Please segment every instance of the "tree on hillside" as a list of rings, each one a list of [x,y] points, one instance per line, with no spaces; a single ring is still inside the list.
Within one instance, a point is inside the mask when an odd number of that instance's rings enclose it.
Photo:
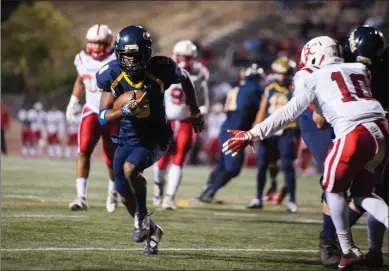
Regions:
[[[50,2],[35,2],[32,4],[21,3],[18,7],[2,25],[2,71],[7,75],[21,78],[24,82],[24,87],[27,98],[34,98],[38,91],[43,91],[48,90],[67,77],[74,76],[73,59],[78,47],[78,42],[69,35],[70,22],[60,11],[56,10]],[[3,80],[3,84],[7,85],[9,80]]]

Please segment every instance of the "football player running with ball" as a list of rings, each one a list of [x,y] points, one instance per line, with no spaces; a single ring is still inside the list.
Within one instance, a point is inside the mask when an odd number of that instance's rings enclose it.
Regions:
[[[223,144],[223,151],[234,156],[255,140],[262,140],[270,136],[297,118],[312,102],[315,106],[315,112],[324,120],[334,128],[335,139],[328,153],[324,163],[324,172],[321,184],[324,191],[332,220],[334,224],[342,252],[342,256],[338,265],[339,270],[362,261],[364,257],[361,251],[354,245],[351,234],[348,204],[345,198],[345,193],[349,188],[354,204],[359,205],[381,223],[388,227],[388,205],[373,193],[376,182],[380,179],[388,160],[389,132],[384,110],[378,101],[373,98],[370,89],[370,72],[363,63],[344,63],[341,47],[337,41],[327,36],[322,36],[310,40],[304,47],[301,54],[302,69],[294,76],[294,97],[282,108],[274,113],[264,121],[248,131],[241,131]]]
[[[151,166],[161,158],[168,149],[173,133],[170,122],[166,118],[164,102],[164,92],[173,84],[180,83],[187,98],[193,127],[196,132],[202,132],[204,124],[203,119],[197,104],[194,87],[188,72],[177,65],[175,61],[168,57],[162,56],[152,56],[152,42],[150,33],[140,26],[128,26],[121,30],[117,36],[115,43],[115,51],[117,58],[101,68],[96,74],[97,86],[104,90],[100,102],[99,121],[103,126],[120,119],[120,130],[118,135],[112,138],[118,145],[115,153],[113,166],[116,188],[121,197],[123,203],[134,220],[134,227],[133,238],[137,243],[146,240],[146,254],[158,254],[158,244],[163,234],[162,228],[150,219],[146,203],[146,180],[142,172]],[[124,102],[117,108],[118,102]]]
[[[103,65],[116,58],[114,52],[112,44],[112,31],[107,25],[97,24],[89,29],[86,36],[86,45],[84,49],[76,55],[74,63],[78,71],[78,75],[74,84],[73,91],[66,112],[66,117],[69,123],[75,122],[80,100],[84,94],[86,102],[82,110],[81,116],[81,120],[78,133],[78,154],[76,170],[76,181],[77,195],[76,199],[69,204],[69,208],[74,211],[83,210],[88,210],[87,193],[87,185],[90,169],[90,162],[92,154],[101,136],[103,143],[103,156],[108,169],[109,180],[108,181],[108,196],[106,202],[106,210],[111,213],[115,211],[117,206],[117,193],[114,187],[114,179],[112,167],[113,156],[116,146],[110,139],[110,135],[116,133],[118,126],[114,124],[103,128],[98,121],[98,113],[101,94],[101,90],[96,87],[96,83],[95,74]]]

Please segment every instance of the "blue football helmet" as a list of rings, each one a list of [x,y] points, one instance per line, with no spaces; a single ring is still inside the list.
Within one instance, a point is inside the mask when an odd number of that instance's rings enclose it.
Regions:
[[[384,52],[387,47],[385,39],[381,31],[369,26],[360,26],[353,30],[348,38],[343,45],[343,49],[344,57],[346,62],[361,62],[368,65],[372,65],[372,62],[376,59],[382,56]]]
[[[121,69],[129,76],[134,76],[142,74],[150,61],[152,54],[152,41],[150,33],[147,30],[140,26],[133,26],[128,26],[121,30],[117,36],[114,45],[115,53]]]

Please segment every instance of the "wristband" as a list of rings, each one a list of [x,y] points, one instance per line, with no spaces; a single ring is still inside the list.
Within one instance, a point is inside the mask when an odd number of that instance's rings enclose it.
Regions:
[[[70,102],[68,103],[74,104],[79,103],[79,100],[76,96],[72,95],[71,94]]]
[[[107,124],[106,115],[106,114],[109,109],[108,108],[104,108],[99,110],[98,119],[101,126],[103,126]]]

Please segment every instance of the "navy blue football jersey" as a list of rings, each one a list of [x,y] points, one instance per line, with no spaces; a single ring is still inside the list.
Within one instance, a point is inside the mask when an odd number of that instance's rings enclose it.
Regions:
[[[257,81],[248,81],[241,85],[236,87],[232,89],[228,92],[226,101],[224,109],[227,115],[226,121],[224,123],[222,129],[228,128],[229,129],[246,130],[250,129],[255,119],[258,110],[261,97],[263,90],[260,86]]]
[[[160,56],[151,57],[150,63],[146,67],[144,80],[138,83],[134,83],[120,68],[119,64],[116,59],[111,61],[100,69],[96,74],[97,86],[104,91],[112,93],[116,98],[125,92],[133,90],[141,90],[147,92],[149,103],[150,114],[129,117],[121,119],[120,124],[120,132],[119,137],[125,140],[129,140],[137,143],[146,140],[157,140],[171,136],[172,132],[170,124],[167,119],[165,114],[164,97],[164,92],[174,83],[178,83],[178,78],[182,75],[182,71],[175,61],[168,57]]]
[[[268,100],[266,111],[266,117],[268,117],[277,110],[281,108],[287,104],[289,102],[293,95],[291,89],[285,86],[280,85],[278,82],[274,81],[265,86],[265,90],[264,92],[265,96]],[[285,127],[287,128],[291,128],[296,127],[296,122],[292,122]]]

